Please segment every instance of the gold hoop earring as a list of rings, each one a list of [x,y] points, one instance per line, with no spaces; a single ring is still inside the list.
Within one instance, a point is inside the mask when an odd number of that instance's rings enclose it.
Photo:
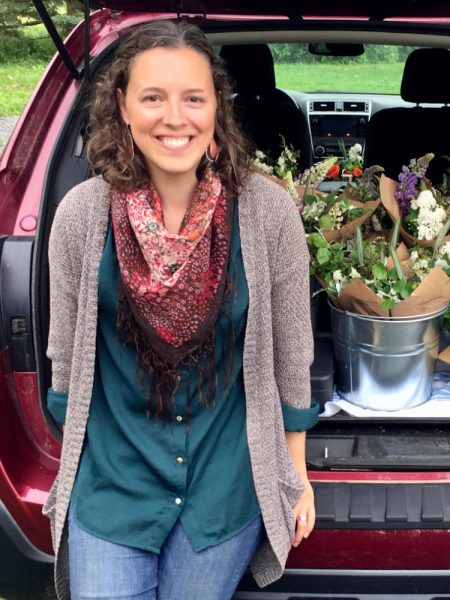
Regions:
[[[127,124],[126,137],[126,150],[127,156],[131,159],[129,160],[134,160],[135,156],[135,151],[134,142],[131,131],[131,128],[129,124]]]
[[[217,160],[219,153],[219,149],[213,137],[208,147],[205,152],[206,159],[211,163],[215,163]]]

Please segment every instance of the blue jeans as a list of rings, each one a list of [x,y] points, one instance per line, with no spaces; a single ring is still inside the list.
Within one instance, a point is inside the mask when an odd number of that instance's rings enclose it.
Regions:
[[[264,529],[261,517],[256,519],[240,533],[225,542],[200,552],[194,550],[178,520],[158,554],[105,541],[81,530],[69,514],[69,555],[71,600],[101,599],[106,600],[227,600],[231,598],[241,578],[263,538]]]

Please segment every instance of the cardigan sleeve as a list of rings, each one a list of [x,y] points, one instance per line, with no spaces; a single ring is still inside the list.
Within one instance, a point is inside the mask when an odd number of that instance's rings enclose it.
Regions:
[[[318,408],[311,408],[310,366],[313,359],[313,341],[310,317],[309,266],[309,257],[304,230],[298,210],[293,201],[289,201],[279,230],[274,273],[271,293],[272,309],[273,343],[275,375],[288,430],[300,430],[311,427],[317,420]]]
[[[289,406],[283,402],[281,404],[285,431],[298,432],[306,431],[316,425],[319,420],[319,405],[314,399],[309,408],[297,408]]]
[[[49,336],[47,350],[47,355],[52,363],[52,390],[56,393],[68,393],[76,324],[78,308],[78,292],[81,267],[78,267],[76,245],[73,238],[77,229],[76,220],[70,206],[70,201],[76,200],[70,192],[58,207],[53,223],[49,240],[50,309]]]

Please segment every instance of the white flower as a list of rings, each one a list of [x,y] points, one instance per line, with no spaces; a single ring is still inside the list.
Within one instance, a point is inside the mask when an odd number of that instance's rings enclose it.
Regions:
[[[439,250],[439,257],[444,258],[447,256],[447,260],[450,259],[450,241],[448,241],[442,245]]]
[[[355,144],[349,149],[348,154],[348,156],[349,160],[353,162],[357,162],[361,161],[362,155],[362,146],[359,144]]]
[[[255,156],[257,159],[264,160],[266,158],[266,154],[260,150],[256,150],[255,152]]]
[[[280,167],[284,169],[286,166],[285,157],[282,155],[281,154],[277,160],[277,163]]]
[[[446,260],[442,258],[438,258],[435,263],[436,266],[438,266],[444,270],[446,270],[450,268],[450,264]]]
[[[417,277],[421,280],[423,280],[428,273],[429,271],[429,262],[426,258],[420,259],[417,258],[414,262],[411,263],[412,270],[413,270]]]
[[[382,230],[382,226],[380,221],[377,215],[373,214],[371,218],[372,226],[373,230],[376,232],[381,232]]]
[[[435,196],[431,190],[425,190],[420,193],[418,197],[411,202],[411,209],[418,210],[417,219],[417,238],[423,240],[432,240],[437,237],[447,217],[447,212],[443,207],[438,205]]]
[[[260,160],[259,158],[254,158],[253,162],[256,166],[266,173],[270,175],[273,175],[273,167]]]
[[[418,197],[411,201],[411,208],[415,210],[418,209],[420,210],[425,209],[434,209],[436,206],[436,199],[431,190],[424,190],[419,193]]]
[[[349,150],[349,153],[360,154],[362,153],[362,145],[358,143],[357,143],[353,145],[352,146]]]
[[[304,209],[302,215],[304,220],[308,221],[317,220],[323,213],[326,207],[326,203],[323,201],[318,201],[311,204],[305,204]]]
[[[351,268],[350,277],[355,278],[361,278],[361,276],[359,272],[353,267]]]
[[[342,272],[340,269],[333,272],[333,279],[335,283],[335,286],[337,294],[341,294],[340,293],[346,284],[347,283],[347,279],[343,276]]]

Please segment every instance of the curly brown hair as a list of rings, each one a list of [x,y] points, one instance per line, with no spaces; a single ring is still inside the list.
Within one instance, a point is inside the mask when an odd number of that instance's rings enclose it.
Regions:
[[[118,89],[125,93],[129,80],[132,61],[140,53],[157,47],[174,48],[188,47],[195,50],[206,57],[210,66],[218,105],[215,120],[215,139],[220,151],[215,166],[219,176],[231,193],[237,194],[252,167],[247,143],[233,117],[232,88],[222,59],[216,55],[203,32],[196,26],[183,21],[157,20],[134,29],[119,45],[112,60],[100,77],[96,85],[94,99],[92,103],[89,128],[88,157],[94,174],[102,176],[116,191],[123,192],[145,187],[149,181],[149,174],[143,154],[136,147],[134,158],[130,157],[127,151],[127,129],[121,115],[117,94]],[[201,179],[208,162],[203,156],[197,171],[197,178]]]

